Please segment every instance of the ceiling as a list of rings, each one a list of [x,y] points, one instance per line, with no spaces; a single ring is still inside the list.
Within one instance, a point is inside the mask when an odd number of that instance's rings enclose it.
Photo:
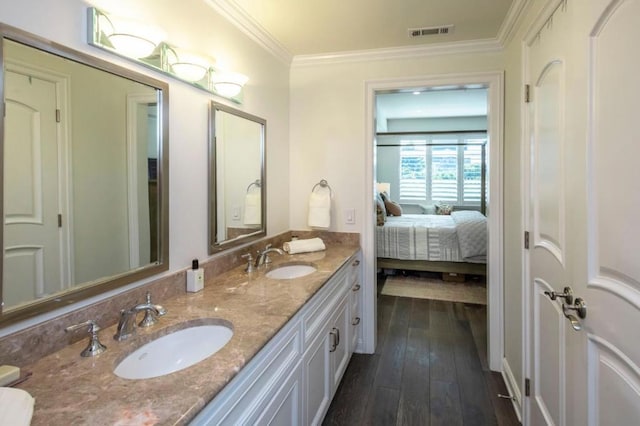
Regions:
[[[454,117],[487,116],[487,89],[475,87],[478,85],[469,85],[469,87],[450,88],[442,86],[414,91],[407,90],[376,94],[376,114],[377,120],[416,118]]]
[[[414,47],[441,43],[497,39],[513,2],[520,4],[520,0],[326,0],[322,1],[288,0],[204,0],[213,7],[234,10],[236,15],[242,14],[245,21],[260,29],[263,36],[270,37],[292,56],[312,55],[386,48]],[[450,34],[441,34],[412,38],[408,37],[408,29],[438,26],[454,25]]]

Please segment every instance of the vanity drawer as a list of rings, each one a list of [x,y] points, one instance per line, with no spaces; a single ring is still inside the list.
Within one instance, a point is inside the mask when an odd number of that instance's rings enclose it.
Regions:
[[[323,288],[317,298],[312,304],[304,315],[302,320],[303,324],[303,336],[305,345],[317,335],[326,324],[331,313],[348,290],[348,272],[346,264],[337,272]]]

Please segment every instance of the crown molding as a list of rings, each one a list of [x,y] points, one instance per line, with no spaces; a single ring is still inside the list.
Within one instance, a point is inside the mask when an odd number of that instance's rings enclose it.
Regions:
[[[286,65],[290,64],[293,58],[290,52],[251,16],[248,14],[232,0],[205,0],[206,3],[246,35]]]
[[[490,53],[502,51],[502,44],[496,39],[480,40],[440,43],[419,46],[386,48],[351,51],[312,55],[298,55],[293,58],[292,67],[313,66],[317,65],[355,62],[393,60],[401,59],[447,55],[473,53]]]
[[[515,34],[521,20],[525,14],[524,12],[531,3],[531,0],[514,0],[511,5],[503,22],[498,32],[497,38],[502,46],[505,47],[511,40]]]

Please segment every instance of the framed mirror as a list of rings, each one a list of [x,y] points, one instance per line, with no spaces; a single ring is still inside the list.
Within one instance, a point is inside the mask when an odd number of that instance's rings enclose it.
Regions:
[[[209,178],[209,255],[266,235],[266,173],[265,168],[266,120],[213,101],[210,107]]]
[[[168,173],[168,87],[165,83],[34,36],[0,23],[1,94],[3,99],[0,138],[2,149],[2,216],[4,220],[0,236],[3,244],[0,326],[47,312],[166,270],[169,266]]]

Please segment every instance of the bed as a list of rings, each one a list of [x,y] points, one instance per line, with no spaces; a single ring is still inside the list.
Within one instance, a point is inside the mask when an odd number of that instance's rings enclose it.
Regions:
[[[453,212],[449,215],[404,214],[400,216],[389,216],[383,226],[377,226],[376,239],[378,266],[380,268],[486,275],[487,222],[485,216],[478,211],[465,210]]]

